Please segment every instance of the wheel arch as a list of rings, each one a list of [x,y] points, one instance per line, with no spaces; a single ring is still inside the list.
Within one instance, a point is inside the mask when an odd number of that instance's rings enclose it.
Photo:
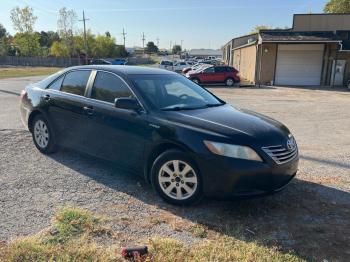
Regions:
[[[31,133],[32,131],[33,126],[33,121],[36,116],[42,114],[44,114],[39,110],[33,110],[30,114],[28,118],[28,128]]]
[[[150,150],[145,159],[144,172],[144,174],[146,182],[150,183],[150,172],[154,161],[159,155],[168,150],[172,149],[176,149],[183,152],[187,153],[191,153],[192,152],[187,146],[173,142],[168,141],[164,141],[156,145]]]

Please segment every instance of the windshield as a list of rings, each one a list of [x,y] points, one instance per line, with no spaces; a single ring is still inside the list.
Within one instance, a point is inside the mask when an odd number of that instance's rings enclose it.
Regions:
[[[222,105],[224,102],[220,100],[201,87],[182,76],[172,75],[133,75],[129,77],[135,86],[143,96],[145,100],[154,107],[161,110],[187,110],[203,108]]]

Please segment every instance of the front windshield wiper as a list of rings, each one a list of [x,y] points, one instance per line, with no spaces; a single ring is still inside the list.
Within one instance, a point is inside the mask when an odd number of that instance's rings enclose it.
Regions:
[[[184,107],[177,106],[173,107],[169,107],[163,108],[160,110],[165,111],[174,111],[189,110],[201,109],[207,107],[205,106],[189,107]]]
[[[206,104],[207,107],[216,107],[224,105],[226,103],[217,103],[213,104]]]

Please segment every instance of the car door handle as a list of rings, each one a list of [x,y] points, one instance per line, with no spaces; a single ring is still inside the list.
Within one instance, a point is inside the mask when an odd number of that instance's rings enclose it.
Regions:
[[[94,111],[93,107],[89,106],[84,106],[83,109],[86,113],[86,114],[91,115],[95,112]]]
[[[46,94],[44,97],[45,102],[46,101],[50,101],[51,99],[50,95]]]

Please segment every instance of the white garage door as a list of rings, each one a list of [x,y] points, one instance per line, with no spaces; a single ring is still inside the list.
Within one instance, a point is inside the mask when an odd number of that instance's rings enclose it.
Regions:
[[[276,68],[276,72],[275,81],[276,85],[320,85],[321,75],[322,69],[323,55],[324,45],[320,44],[300,44],[298,45],[278,45],[277,61]]]

